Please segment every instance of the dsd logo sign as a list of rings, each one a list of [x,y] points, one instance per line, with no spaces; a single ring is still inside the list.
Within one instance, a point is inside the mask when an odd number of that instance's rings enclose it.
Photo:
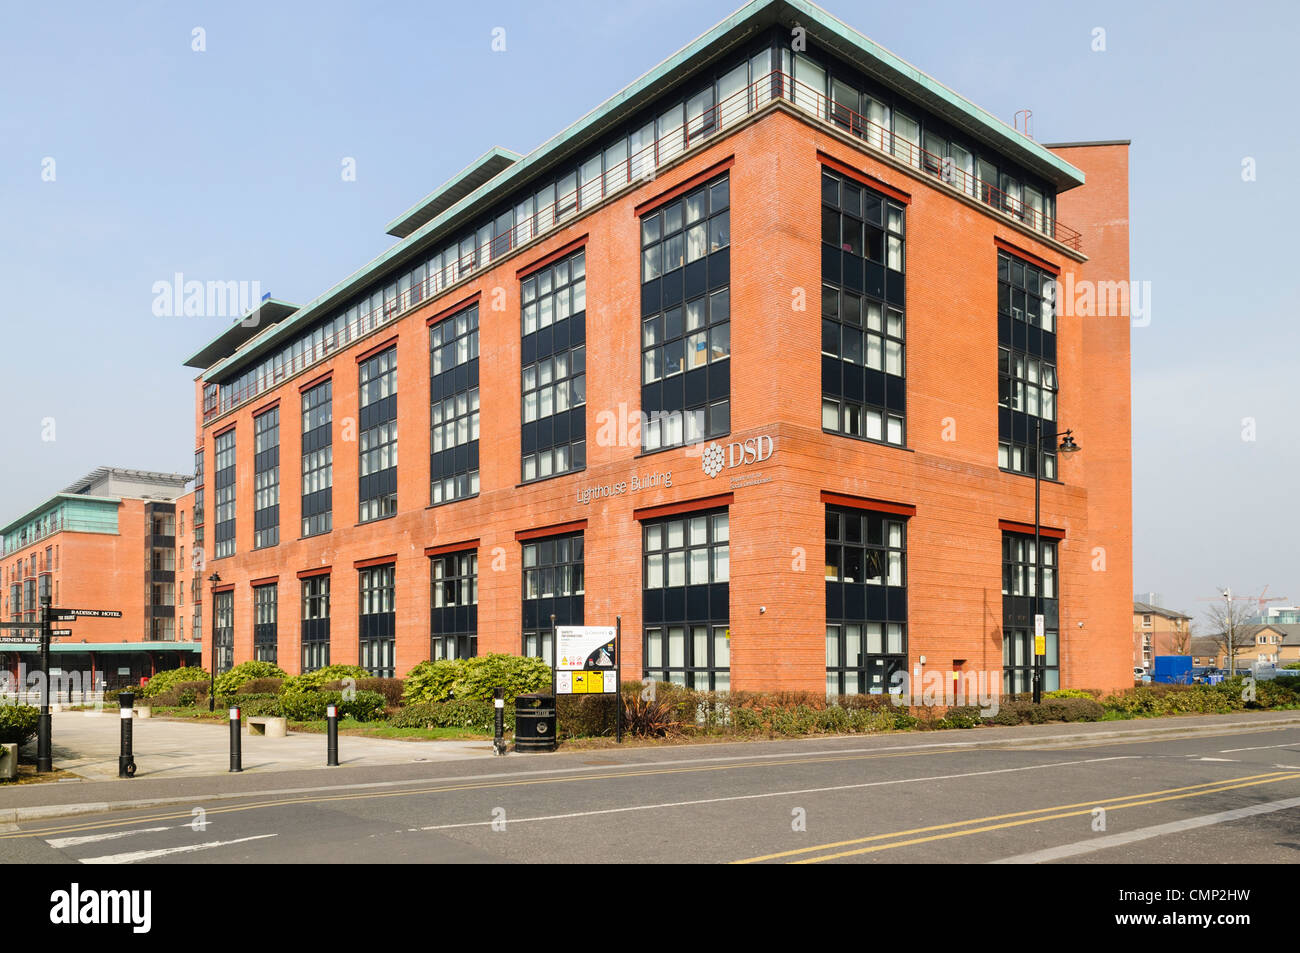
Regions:
[[[702,453],[702,467],[706,475],[713,479],[724,470],[763,462],[771,458],[775,451],[774,439],[767,434],[742,441],[728,443],[724,446],[715,441],[707,446]]]

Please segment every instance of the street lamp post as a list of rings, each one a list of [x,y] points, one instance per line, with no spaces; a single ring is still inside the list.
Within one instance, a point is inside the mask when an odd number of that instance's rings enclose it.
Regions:
[[[1035,488],[1034,548],[1035,581],[1034,594],[1034,629],[1035,645],[1032,690],[1032,699],[1035,704],[1041,703],[1042,687],[1045,665],[1045,654],[1038,652],[1037,639],[1041,625],[1045,634],[1045,622],[1043,610],[1043,562],[1041,546],[1041,486],[1042,464],[1042,418],[1035,417],[1035,464],[1034,468]],[[1072,453],[1080,449],[1073,439],[1071,430],[1065,430],[1060,443],[1055,449],[1060,453]],[[1049,435],[1055,444],[1056,434]]]
[[[212,647],[211,652],[212,658],[210,664],[210,680],[209,709],[210,713],[215,712],[215,673],[217,665],[215,637],[215,622],[217,612],[215,602],[215,587],[221,580],[219,573],[215,572],[207,579],[213,586],[212,598],[213,626],[209,639],[209,643]]]

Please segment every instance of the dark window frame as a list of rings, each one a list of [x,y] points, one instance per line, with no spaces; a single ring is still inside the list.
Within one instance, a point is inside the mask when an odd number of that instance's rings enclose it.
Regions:
[[[232,428],[214,438],[216,471],[214,477],[216,492],[216,515],[214,531],[214,560],[234,555],[236,551],[236,503],[237,499],[236,462],[236,430]]]
[[[398,432],[396,402],[397,390],[397,349],[395,344],[360,362],[358,370],[360,415],[358,438],[358,524],[393,517],[397,511]]]
[[[583,625],[585,590],[585,534],[579,531],[521,541],[523,631],[521,641],[521,654],[550,660],[553,652],[553,631],[549,617],[553,612],[556,617],[555,625]]]
[[[332,380],[327,380],[303,392],[301,399],[302,435],[301,441],[300,530],[303,538],[332,532],[332,492],[333,486],[332,453],[333,447]]]
[[[430,619],[430,656],[432,660],[465,658],[477,656],[478,550],[470,549],[441,554],[430,557],[431,614]]]
[[[1036,583],[1034,541],[1033,534],[1002,531],[1003,653],[1003,695],[1031,692],[1034,661],[1034,616]],[[1060,582],[1059,539],[1039,535],[1043,556],[1043,597],[1041,601],[1047,652],[1045,658],[1043,692],[1060,688]]]
[[[279,544],[280,480],[280,415],[278,405],[260,414],[253,419],[254,433],[254,549],[268,548]]]
[[[367,669],[373,677],[395,678],[395,562],[358,569],[359,600],[358,605],[358,665]]]
[[[907,585],[907,516],[829,504],[825,508],[825,543],[827,696],[890,693],[895,672],[907,672],[909,641]]]
[[[642,526],[642,579],[643,619],[642,642],[643,678],[675,683],[699,691],[730,691],[730,649],[729,586],[730,548],[729,509],[717,508],[643,521]],[[674,631],[678,631],[680,664],[674,664]]]
[[[430,480],[429,505],[439,505],[477,496],[480,488],[479,451],[480,414],[479,381],[479,304],[475,303],[434,323],[429,329],[430,369]],[[460,433],[463,424],[464,440]]]
[[[822,258],[821,287],[822,430],[828,433],[892,447],[907,448],[906,243],[906,206],[848,176],[823,167],[821,171]],[[890,267],[896,246],[899,268]]]
[[[1041,441],[1054,446],[1059,405],[1060,383],[1057,342],[1057,316],[1055,312],[1055,276],[1052,272],[1002,249],[997,249],[999,418],[998,465],[1001,471],[1033,477],[1037,460],[1034,443],[1041,422]],[[1057,456],[1053,448],[1042,452],[1042,478],[1057,480]],[[1029,410],[1028,390],[1038,388],[1038,413]],[[1046,413],[1042,395],[1045,390],[1052,394],[1050,417]],[[1037,362],[1039,377],[1037,384],[1031,381],[1029,373],[1031,362]],[[1049,389],[1045,383],[1044,371],[1050,371],[1053,383]],[[1017,407],[1017,396],[1024,394],[1023,409]]]
[[[726,172],[640,216],[641,336],[641,451],[651,453],[727,436],[731,430],[731,384],[730,175]],[[689,360],[703,351],[703,360]]]
[[[301,645],[301,671],[308,672],[330,665],[330,598],[331,576],[327,573],[304,577],[301,581],[300,639]]]
[[[586,469],[586,249],[581,249],[523,278],[520,284],[521,316],[521,483],[530,483]],[[550,412],[542,413],[543,400],[550,397]],[[562,394],[564,407],[558,410]]]
[[[278,583],[253,586],[254,626],[254,660],[277,663],[278,657]]]

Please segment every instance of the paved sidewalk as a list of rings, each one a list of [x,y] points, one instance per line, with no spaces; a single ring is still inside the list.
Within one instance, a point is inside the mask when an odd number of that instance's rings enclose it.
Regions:
[[[230,762],[230,732],[228,723],[219,724],[150,718],[134,720],[133,749],[138,779],[194,777],[228,773]],[[117,779],[121,721],[116,708],[98,712],[63,711],[52,714],[55,765],[88,780]],[[343,735],[339,739],[339,765],[352,767],[460,760],[492,756],[491,741],[406,741]],[[251,735],[246,724],[242,736],[242,766],[245,773],[297,770],[326,766],[326,735],[292,732],[282,739]]]

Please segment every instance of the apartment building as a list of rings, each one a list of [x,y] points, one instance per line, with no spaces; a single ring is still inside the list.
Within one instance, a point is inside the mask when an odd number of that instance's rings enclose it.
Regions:
[[[198,662],[198,646],[188,643],[177,622],[176,587],[178,516],[175,500],[191,479],[189,475],[100,467],[0,528],[0,597],[5,621],[38,624],[42,595],[49,595],[52,607],[110,611],[121,616],[86,616],[54,625],[72,634],[52,641],[51,667],[61,672],[80,673],[87,689],[92,678],[100,678],[110,688],[131,684],[158,671]],[[13,638],[18,635],[35,637],[37,630],[7,628],[0,637],[0,667],[17,677],[23,664],[30,670],[36,666],[39,646]]]

